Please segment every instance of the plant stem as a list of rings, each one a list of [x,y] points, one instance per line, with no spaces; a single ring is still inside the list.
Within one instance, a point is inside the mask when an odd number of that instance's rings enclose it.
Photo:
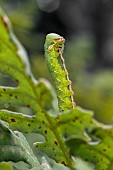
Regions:
[[[72,170],[74,170],[73,166],[72,165],[72,161],[67,150],[66,144],[64,142],[63,138],[58,131],[58,130],[57,126],[55,122],[52,118],[52,117],[49,116],[49,114],[45,113],[45,115],[51,127],[51,129],[53,132],[55,136],[59,143],[61,149],[66,159],[68,167]]]

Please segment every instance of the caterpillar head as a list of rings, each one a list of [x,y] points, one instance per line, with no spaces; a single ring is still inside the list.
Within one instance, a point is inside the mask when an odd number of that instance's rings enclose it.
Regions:
[[[64,46],[65,39],[59,35],[54,33],[51,33],[47,35],[46,38],[45,48],[49,50],[50,50],[54,47],[56,48],[54,49],[61,48],[62,48],[63,50]]]

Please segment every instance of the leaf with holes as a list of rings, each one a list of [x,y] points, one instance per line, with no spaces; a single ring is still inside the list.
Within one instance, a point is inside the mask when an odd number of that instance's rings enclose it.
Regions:
[[[44,111],[49,110],[46,105],[40,102],[40,97],[46,103],[50,97],[53,97],[51,93],[49,94],[46,93],[44,99],[42,97],[42,93],[43,95],[45,90],[50,91],[46,83],[40,84],[34,79],[31,73],[28,61],[26,54],[20,43],[16,39],[12,31],[11,25],[6,15],[1,10],[0,25],[0,62],[0,71],[2,74],[10,76],[17,83],[17,87],[0,87],[0,104],[1,108],[0,115],[1,119],[6,121],[9,123],[9,127],[14,130],[18,130],[22,132],[36,132],[41,134],[45,137],[45,141],[42,145],[38,145],[38,148],[55,160],[64,164],[68,164],[71,168],[71,160],[68,154],[68,152],[63,140],[62,135],[59,131],[55,130],[56,126],[55,119],[49,114]],[[34,114],[33,116],[22,114],[14,111],[20,107],[26,107],[31,109]],[[47,99],[45,100],[46,95],[48,95]],[[13,112],[10,110],[14,110]],[[52,106],[52,104],[49,105]],[[54,108],[51,109],[54,110]],[[51,103],[52,99],[50,102]]]
[[[74,156],[74,157],[78,157],[82,158],[85,162],[89,162],[92,163],[92,167],[96,170],[109,170],[107,169],[113,170],[113,135],[113,128],[111,127],[107,128],[109,129],[105,128],[107,129],[98,128],[91,132],[91,134],[94,138],[94,140],[90,143],[87,142],[83,140],[79,139],[72,139],[68,141],[67,140],[67,144],[70,149],[70,154]]]
[[[14,35],[12,31],[11,25],[7,17],[0,8],[0,73],[9,76],[15,82],[14,86],[0,86],[0,119],[8,123],[8,127],[1,123],[0,124],[1,131],[0,136],[0,142],[1,151],[5,153],[0,155],[1,161],[5,158],[5,159],[10,160],[11,154],[16,154],[11,160],[15,162],[21,160],[28,163],[33,167],[39,165],[37,160],[33,154],[27,142],[21,133],[16,131],[20,131],[24,133],[35,133],[42,134],[44,138],[43,141],[38,141],[34,144],[38,151],[41,151],[46,154],[57,162],[67,166],[71,169],[77,168],[78,165],[76,164],[78,157],[82,159],[82,163],[85,161],[89,163],[94,166],[96,170],[112,170],[113,154],[112,155],[113,145],[113,127],[108,127],[96,121],[93,117],[93,113],[89,111],[82,109],[79,107],[74,108],[73,94],[72,93],[67,71],[65,67],[63,58],[62,57],[62,50],[63,44],[61,44],[62,38],[60,37],[53,42],[53,34],[49,35],[50,42],[46,43],[45,48],[47,55],[52,55],[47,57],[56,57],[60,55],[63,66],[64,67],[60,67],[60,63],[55,61],[57,61],[57,57],[51,64],[56,64],[56,69],[60,68],[61,74],[53,75],[55,81],[57,77],[59,82],[55,84],[60,99],[59,105],[63,105],[60,109],[65,112],[57,113],[57,107],[53,107],[58,104],[57,103],[53,93],[51,85],[46,81],[41,80],[38,82],[35,80],[31,72],[27,56],[25,51]],[[29,108],[30,114],[21,113],[21,107]],[[41,168],[45,169],[47,164],[46,160],[44,164]],[[60,89],[61,86],[66,88],[66,94],[63,88]],[[7,147],[7,152],[4,152],[4,147]],[[64,86],[61,85],[62,79],[63,79]],[[65,97],[67,98],[68,102],[65,102]],[[53,70],[53,74],[55,74],[55,70]],[[47,169],[51,169],[50,165]],[[60,93],[62,89],[63,94]],[[66,86],[64,82],[67,82]],[[50,66],[52,66],[49,62]],[[71,157],[75,157],[75,159]]]

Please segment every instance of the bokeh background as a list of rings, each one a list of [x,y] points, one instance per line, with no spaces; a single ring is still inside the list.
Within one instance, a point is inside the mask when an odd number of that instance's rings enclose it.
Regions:
[[[66,40],[64,55],[65,60],[75,94],[74,97],[77,104],[87,109],[95,110],[94,111],[96,119],[100,121],[108,124],[113,123],[113,1],[111,0],[31,0],[0,0],[0,6],[5,10],[11,21],[16,35],[26,49],[28,53],[31,64],[32,71],[37,79],[42,77],[47,79],[51,82],[50,76],[47,69],[44,57],[44,47],[43,49],[46,34],[52,32],[57,33],[63,36]]]

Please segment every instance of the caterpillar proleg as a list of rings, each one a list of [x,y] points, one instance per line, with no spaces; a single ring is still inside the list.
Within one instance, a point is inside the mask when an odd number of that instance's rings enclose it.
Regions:
[[[57,93],[59,108],[60,111],[65,111],[69,109],[73,109],[75,107],[75,103],[73,97],[74,92],[72,90],[71,85],[71,81],[69,79],[68,72],[66,68],[64,59],[62,55],[63,54],[65,39],[59,35],[54,33],[53,33],[46,35],[45,48],[45,56],[48,68],[49,71],[51,76]]]

